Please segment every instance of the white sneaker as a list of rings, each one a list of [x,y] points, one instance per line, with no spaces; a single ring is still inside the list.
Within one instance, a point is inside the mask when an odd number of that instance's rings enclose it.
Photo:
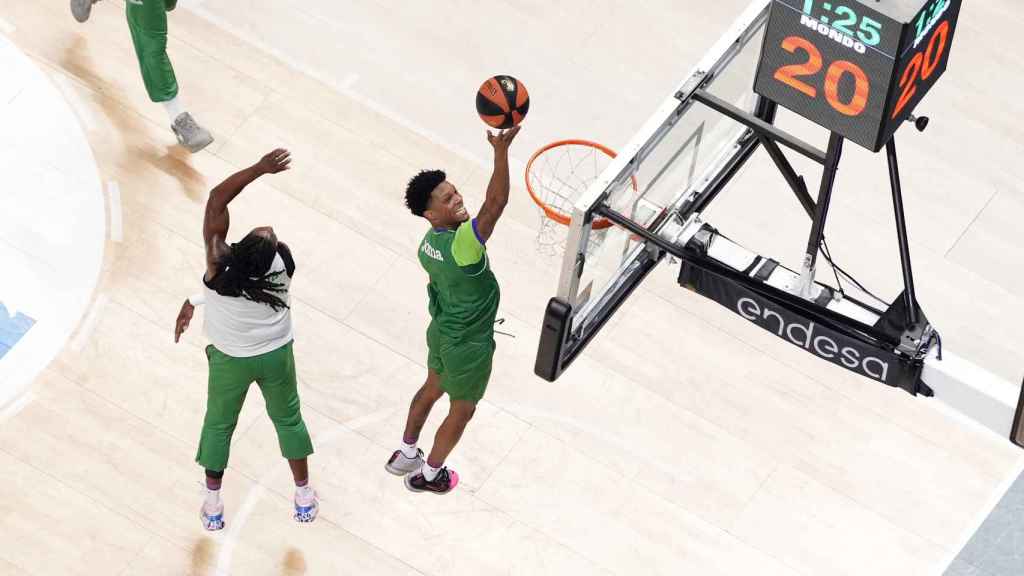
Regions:
[[[192,116],[187,112],[183,112],[174,121],[171,127],[177,138],[178,142],[192,153],[199,152],[215,140],[210,133],[210,132],[198,125]]]
[[[73,16],[79,23],[83,23],[87,21],[91,14],[91,9],[93,4],[100,0],[70,0],[70,8]]]
[[[424,452],[418,448],[416,458],[407,458],[401,450],[395,450],[385,467],[388,472],[395,475],[402,476],[418,470],[422,467]]]
[[[223,512],[224,508],[222,502],[218,502],[216,508],[212,510],[208,510],[205,504],[201,507],[200,516],[204,529],[208,531],[215,531],[223,529],[225,525]]]
[[[309,523],[314,521],[318,514],[319,506],[319,501],[317,493],[314,490],[310,489],[307,496],[300,495],[300,490],[297,490],[294,501],[294,519],[300,523]]]

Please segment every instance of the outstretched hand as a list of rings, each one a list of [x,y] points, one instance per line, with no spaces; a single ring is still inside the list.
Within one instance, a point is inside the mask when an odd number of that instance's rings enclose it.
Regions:
[[[175,344],[179,341],[180,337],[188,327],[192,318],[194,310],[194,306],[186,299],[179,312],[175,326]]]
[[[496,135],[489,130],[487,132],[487,139],[497,152],[499,150],[506,151],[513,140],[520,130],[521,126],[512,127],[514,128],[499,131]]]
[[[256,166],[261,174],[276,174],[290,168],[291,156],[289,151],[282,148],[278,148],[265,155],[257,162]]]

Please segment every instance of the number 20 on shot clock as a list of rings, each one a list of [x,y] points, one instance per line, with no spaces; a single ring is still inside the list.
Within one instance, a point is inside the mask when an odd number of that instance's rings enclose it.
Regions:
[[[962,0],[773,0],[755,81],[755,92],[854,142],[874,151],[880,150],[945,71]]]

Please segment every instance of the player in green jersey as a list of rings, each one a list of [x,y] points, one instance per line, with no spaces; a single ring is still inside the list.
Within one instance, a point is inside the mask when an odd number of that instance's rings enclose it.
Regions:
[[[428,293],[431,322],[427,330],[428,370],[426,381],[412,399],[401,448],[394,452],[385,467],[390,473],[405,476],[405,484],[412,491],[445,494],[457,486],[459,475],[443,466],[444,462],[459,440],[487,386],[495,347],[494,324],[500,297],[498,284],[490,267],[485,247],[507,203],[510,190],[508,148],[520,129],[516,127],[496,134],[488,131],[487,137],[494,150],[494,166],[483,205],[476,218],[471,219],[456,188],[441,170],[422,171],[410,180],[406,192],[406,204],[414,215],[424,217],[431,225],[419,247],[419,261],[429,276]],[[447,392],[451,409],[435,436],[432,449],[426,460],[416,445],[421,430],[433,406]]]
[[[180,101],[178,84],[173,67],[167,53],[168,31],[167,13],[175,9],[178,0],[125,0],[125,9],[129,28],[146,90],[151,100],[162,105],[168,115],[172,131],[180,144],[192,153],[199,152],[214,141],[209,131],[199,125]],[[76,20],[84,23],[90,18],[92,6],[101,0],[70,0],[71,12]]]

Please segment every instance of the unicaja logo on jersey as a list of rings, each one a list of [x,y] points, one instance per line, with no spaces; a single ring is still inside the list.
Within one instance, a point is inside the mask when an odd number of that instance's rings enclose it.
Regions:
[[[429,257],[440,262],[445,262],[441,252],[437,249],[432,246],[427,242],[424,242],[421,247],[421,252],[422,252]]]

